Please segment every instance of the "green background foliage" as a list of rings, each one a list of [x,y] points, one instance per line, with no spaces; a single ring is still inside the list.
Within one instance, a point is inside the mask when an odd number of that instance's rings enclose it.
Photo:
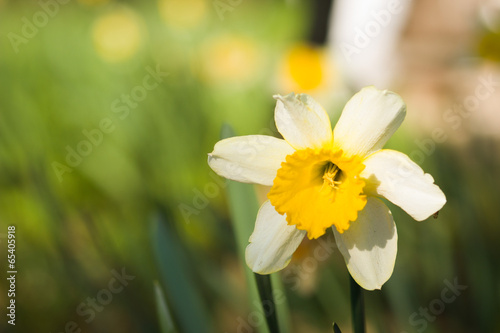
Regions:
[[[240,135],[261,133],[279,136],[273,124],[274,93],[289,93],[275,83],[287,48],[307,38],[314,20],[310,2],[237,1],[220,16],[213,2],[206,2],[193,22],[183,18],[192,16],[196,8],[171,7],[179,22],[170,22],[162,16],[157,2],[79,1],[59,5],[57,12],[30,39],[23,34],[24,18],[30,21],[41,8],[38,2],[0,0],[0,231],[4,235],[9,225],[15,225],[17,274],[16,291],[16,328],[9,326],[4,315],[0,321],[1,332],[63,332],[70,321],[84,332],[238,332],[254,328],[265,331],[264,323],[259,320],[251,275],[242,258],[246,235],[253,227],[256,209],[243,195],[253,195],[255,187],[228,184],[209,169],[206,160],[226,123]],[[468,287],[438,315],[426,321],[425,332],[493,332],[500,329],[497,322],[500,294],[498,267],[500,216],[497,197],[500,186],[499,139],[469,133],[460,146],[447,142],[437,145],[421,165],[447,194],[448,202],[437,218],[418,223],[390,203],[399,231],[399,250],[394,274],[381,291],[366,293],[368,332],[413,332],[424,325],[411,320],[413,314],[440,298],[448,280]],[[292,332],[329,332],[334,321],[346,332],[350,331],[349,284],[346,266],[336,248],[326,260],[311,260],[319,243],[306,242],[288,268],[272,278],[285,296],[279,312]],[[112,61],[96,47],[97,21],[108,14],[126,8],[139,32],[138,42],[130,56]],[[124,270],[134,278],[105,305],[81,315],[77,308],[92,309],[89,299],[102,297],[116,271]],[[399,130],[387,146],[408,153],[419,150],[411,124]],[[6,244],[4,237],[0,239],[0,306],[2,315],[7,305]],[[217,63],[226,47],[241,47],[250,58],[228,69]],[[143,99],[129,104],[123,99],[139,92],[145,81],[154,86]],[[343,106],[335,101],[330,108],[333,121]],[[68,153],[80,149],[89,154],[72,155],[73,167],[68,162]],[[491,51],[478,35],[481,53]],[[422,140],[429,138],[429,133],[422,129],[416,136]],[[247,205],[247,217],[238,217],[238,210]],[[24,40],[13,46],[12,33]],[[156,71],[163,73],[156,81],[150,73]],[[256,188],[261,201],[266,189]]]

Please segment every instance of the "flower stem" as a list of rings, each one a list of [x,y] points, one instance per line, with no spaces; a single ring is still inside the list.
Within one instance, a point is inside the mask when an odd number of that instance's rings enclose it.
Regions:
[[[363,292],[362,289],[350,275],[351,306],[352,315],[353,331],[355,333],[365,333],[365,317]]]
[[[254,273],[261,301],[265,315],[265,317],[270,333],[278,333],[280,332],[278,323],[276,307],[273,296],[273,291],[271,282],[270,275],[262,275]],[[266,303],[268,308],[266,312]]]

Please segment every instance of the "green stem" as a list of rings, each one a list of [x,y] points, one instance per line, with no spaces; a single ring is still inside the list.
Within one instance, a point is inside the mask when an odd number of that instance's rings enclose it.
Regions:
[[[271,333],[278,333],[280,332],[278,323],[276,307],[273,296],[273,291],[271,282],[270,275],[262,275],[254,273],[263,309],[268,327]]]
[[[350,275],[351,306],[352,315],[353,331],[355,333],[365,333],[365,317],[364,304],[363,293],[362,289]]]

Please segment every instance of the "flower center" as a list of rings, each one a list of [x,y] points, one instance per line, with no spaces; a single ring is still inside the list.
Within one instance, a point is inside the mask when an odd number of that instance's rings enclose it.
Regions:
[[[278,213],[285,215],[289,225],[295,225],[298,229],[307,231],[310,239],[317,238],[325,233],[326,228],[333,226],[341,233],[348,229],[351,222],[356,220],[358,212],[363,209],[366,203],[366,196],[362,194],[365,183],[359,175],[364,168],[360,157],[353,156],[346,158],[341,150],[333,151],[329,149],[323,149],[319,151],[311,149],[295,151],[293,155],[288,155],[278,171],[268,197]]]
[[[325,170],[323,176],[324,184],[328,185],[334,189],[339,189],[339,185],[343,182],[341,181],[342,171],[336,165],[330,162],[328,162],[325,168]]]

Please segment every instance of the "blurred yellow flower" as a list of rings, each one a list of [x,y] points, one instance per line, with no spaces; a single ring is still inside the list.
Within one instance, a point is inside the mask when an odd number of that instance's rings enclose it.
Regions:
[[[281,65],[280,72],[281,84],[286,91],[309,91],[320,88],[325,85],[329,77],[328,59],[323,48],[304,43],[298,43],[290,48],[285,54]]]
[[[392,275],[397,252],[397,231],[391,212],[380,198],[384,198],[399,206],[415,219],[420,221],[439,211],[447,200],[440,188],[434,184],[434,179],[404,154],[393,150],[382,149],[386,142],[399,127],[406,115],[406,106],[402,99],[394,93],[372,87],[366,87],[352,97],[346,105],[333,131],[326,111],[310,95],[302,94],[276,95],[275,123],[284,139],[258,135],[229,138],[218,142],[208,159],[209,166],[221,176],[237,181],[272,186],[267,200],[259,210],[254,231],[250,238],[246,253],[247,265],[258,274],[269,274],[280,270],[287,266],[293,254],[306,235],[310,239],[317,238],[325,234],[327,228],[332,227],[337,246],[344,257],[348,270],[357,283],[368,290],[379,289]]]
[[[199,24],[207,14],[207,0],[185,0],[181,1],[177,0],[159,0],[158,5],[160,15],[166,24],[174,28],[185,29],[193,28]]]
[[[256,41],[246,37],[240,36],[221,35],[206,41],[200,54],[201,68],[201,74],[205,80],[211,83],[236,83],[241,84],[252,80],[259,72],[260,64],[262,59]]]
[[[115,8],[110,12],[98,18],[94,24],[92,33],[94,46],[97,53],[101,58],[109,62],[120,62],[130,59],[138,50],[141,44],[143,36],[140,21],[136,14],[131,9],[121,6]]]

